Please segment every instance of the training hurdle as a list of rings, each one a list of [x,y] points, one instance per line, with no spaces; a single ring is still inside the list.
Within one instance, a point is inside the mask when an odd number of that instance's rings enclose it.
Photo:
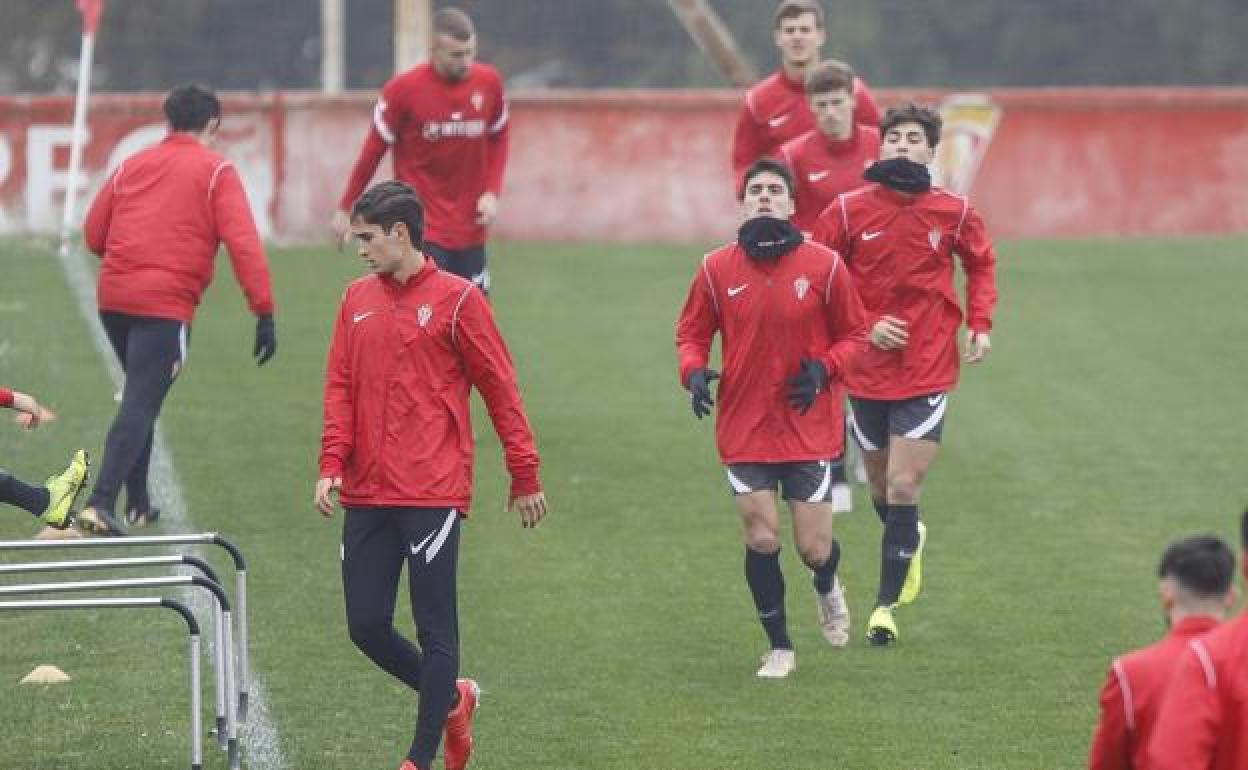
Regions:
[[[175,575],[171,576],[54,583],[0,585],[0,596],[69,592],[186,586],[194,586],[208,589],[214,596],[220,611],[214,614],[223,639],[216,652],[215,663],[220,700],[225,701],[224,730],[230,770],[238,770],[241,766],[234,707],[235,697],[232,688],[233,682],[231,612],[229,600],[221,586],[200,576]]]
[[[132,568],[155,566],[185,566],[198,570],[204,578],[219,586],[220,582],[214,569],[205,561],[190,554],[173,554],[169,555],[54,562],[32,562],[9,564],[0,564],[0,575],[26,574],[31,573]],[[221,657],[230,647],[224,632],[230,621],[228,617],[224,617],[221,602],[214,602],[214,627],[216,635],[217,660],[215,689],[216,695],[216,732],[220,747],[227,750],[229,733],[226,714],[226,701],[227,697],[225,669]]]
[[[117,608],[164,608],[179,612],[188,627],[191,688],[190,700],[191,724],[191,770],[202,770],[202,728],[200,722],[200,628],[195,616],[186,605],[176,600],[157,597],[139,597],[135,598],[90,598],[71,600],[33,600],[0,602],[0,611],[24,611]]]
[[[238,704],[236,714],[237,722],[246,722],[248,708],[250,673],[246,578],[246,563],[242,553],[235,545],[217,533],[209,532],[192,534],[103,538],[88,538],[73,540],[18,540],[0,541],[0,552],[11,551],[76,550],[81,549],[192,545],[208,545],[220,547],[230,555],[235,569],[235,588],[234,603],[237,631],[235,638],[238,648]]]

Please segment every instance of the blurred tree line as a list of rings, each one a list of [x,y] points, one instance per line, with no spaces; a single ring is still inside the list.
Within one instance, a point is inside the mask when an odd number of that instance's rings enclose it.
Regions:
[[[1248,57],[1241,54],[1241,41],[1248,39],[1248,10],[1241,0],[822,0],[829,19],[828,55],[849,60],[873,85],[946,87],[1122,85],[1228,85],[1248,83]],[[227,89],[317,88],[319,80],[319,0],[108,0],[96,49],[95,87],[104,90],[162,90],[178,82],[197,80]],[[664,0],[437,0],[436,5],[460,5],[477,19],[483,59],[497,64],[516,86],[609,87],[716,87],[725,83],[691,43]],[[72,0],[0,0],[0,93],[72,92],[81,25]],[[393,0],[347,0],[347,67],[349,87],[376,88],[386,79],[391,69]],[[770,33],[771,0],[710,0],[761,73],[777,63]]]

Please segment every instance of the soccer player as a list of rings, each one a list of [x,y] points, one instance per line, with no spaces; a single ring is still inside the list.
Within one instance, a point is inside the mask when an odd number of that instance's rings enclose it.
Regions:
[[[781,69],[748,90],[735,130],[732,148],[732,160],[735,178],[740,180],[745,169],[757,159],[773,155],[784,143],[801,135],[815,127],[815,121],[808,104],[805,89],[806,76],[819,64],[820,51],[826,39],[823,10],[816,0],[782,0],[773,14],[773,39],[781,57]],[[879,122],[879,111],[865,82],[855,76],[852,89],[855,98],[854,121],[873,127]]]
[[[1244,654],[1248,647],[1248,612],[1241,615],[1202,636],[1189,640],[1176,665],[1165,692],[1147,747],[1145,767],[1149,770],[1241,770],[1248,767],[1248,660]],[[1241,517],[1241,570],[1248,578],[1248,510]]]
[[[1164,638],[1152,645],[1119,657],[1113,661],[1100,695],[1101,715],[1092,740],[1088,764],[1089,770],[1139,770],[1146,767],[1145,755],[1167,684],[1179,658],[1192,639],[1212,629],[1225,618],[1234,601],[1232,582],[1235,571],[1235,558],[1230,548],[1219,538],[1207,536],[1194,536],[1173,543],[1165,550],[1160,563],[1160,597],[1170,630]]]
[[[67,468],[60,473],[49,477],[42,486],[29,485],[0,468],[0,502],[22,508],[55,529],[66,529],[71,523],[70,510],[86,479],[88,462],[85,450],[79,449],[74,453]],[[16,422],[27,430],[33,430],[42,424],[56,419],[56,415],[28,394],[0,386],[0,407],[17,410]]]
[[[957,333],[964,319],[968,327],[965,361],[981,363],[991,350],[992,316],[997,298],[994,248],[980,216],[965,198],[932,186],[928,169],[941,135],[941,118],[934,109],[911,104],[888,110],[881,124],[881,159],[863,175],[871,184],[840,196],[817,219],[814,238],[842,254],[867,312],[870,346],[844,377],[851,403],[851,425],[863,452],[873,504],[884,525],[879,590],[866,633],[873,644],[884,646],[897,640],[896,605],[913,602],[921,587],[921,556],[927,532],[918,515],[921,485],[938,451],[949,394],[960,376]],[[966,276],[966,311],[959,304],[954,282],[956,255]]]
[[[97,290],[99,317],[126,376],[119,410],[107,435],[98,477],[86,507],[76,517],[81,528],[103,535],[125,535],[125,528],[113,514],[122,483],[127,492],[127,517],[132,525],[143,526],[157,519],[148,490],[148,474],[155,424],[166,396],[185,364],[191,323],[203,293],[213,278],[216,252],[223,241],[229,251],[232,267],[256,321],[253,352],[257,365],[265,364],[276,352],[273,297],[267,261],[238,172],[232,163],[210,147],[221,122],[221,105],[213,91],[198,85],[183,85],[170,91],[162,105],[170,130],[165,140],[124,160],[99,191],[87,214],[83,236],[88,249],[102,257]]]
[[[355,202],[350,219],[360,256],[372,274],[351,284],[344,295],[329,350],[320,469],[314,503],[325,517],[332,516],[336,492],[344,508],[342,576],[350,639],[377,665],[420,694],[415,736],[401,770],[430,770],[445,725],[445,766],[451,770],[465,768],[472,751],[472,720],[479,692],[473,679],[457,679],[459,663],[456,574],[461,521],[467,514],[472,492],[473,443],[469,398],[472,386],[479,390],[502,443],[512,485],[507,509],[517,511],[524,527],[536,527],[548,510],[539,478],[539,458],[517,385],[513,365],[484,294],[469,281],[439,269],[422,251],[423,207],[413,190],[399,181],[376,184]],[[419,648],[397,632],[393,625],[397,586],[404,561],[408,569],[409,589]]]
[[[723,369],[715,431],[719,453],[744,526],[745,576],[770,646],[756,675],[765,678],[785,678],[797,667],[785,615],[785,586],[780,564],[778,493],[788,500],[797,550],[813,576],[822,633],[831,645],[842,648],[848,641],[850,614],[837,573],[841,550],[832,532],[830,458],[839,455],[844,438],[842,404],[833,387],[865,344],[862,307],[850,283],[848,272],[837,254],[806,239],[790,221],[794,208],[791,170],[778,161],[763,158],[745,171],[743,194],[744,219],[736,241],[706,254],[691,284],[676,330],[680,381],[690,392],[694,415],[701,420],[714,405],[710,385],[720,374],[708,366],[713,335],[721,334]]]
[[[879,157],[880,141],[878,129],[873,126],[859,124],[854,121],[854,72],[846,63],[829,59],[816,66],[807,77],[805,85],[808,105],[815,119],[815,128],[783,145],[777,156],[793,170],[796,186],[796,211],[792,221],[800,229],[810,233],[819,214],[840,194],[864,186],[863,171]]]
[[[508,151],[509,133],[508,110],[500,74],[490,66],[476,61],[477,39],[472,19],[460,9],[444,8],[434,12],[431,59],[387,81],[374,110],[372,124],[331,224],[341,243],[351,231],[347,212],[368,184],[387,149],[393,147],[395,177],[415,188],[426,210],[426,234],[421,250],[443,269],[468,279],[488,293],[490,282],[485,253],[486,228],[495,221]]]

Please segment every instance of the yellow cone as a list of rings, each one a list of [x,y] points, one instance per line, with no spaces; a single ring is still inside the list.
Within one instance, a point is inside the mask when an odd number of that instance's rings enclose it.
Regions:
[[[39,665],[20,681],[21,684],[52,684],[65,683],[71,681],[71,678],[61,670],[54,665]]]

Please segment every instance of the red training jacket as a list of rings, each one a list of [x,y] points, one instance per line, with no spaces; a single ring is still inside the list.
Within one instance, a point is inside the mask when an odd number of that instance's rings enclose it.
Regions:
[[[100,310],[190,323],[202,296],[213,277],[215,257],[220,243],[226,244],[235,275],[246,296],[251,311],[258,316],[272,314],[275,310],[267,261],[239,175],[231,162],[186,132],[173,132],[158,144],[124,160],[95,197],[84,223],[84,240],[89,250],[102,257],[97,293]]]
[[[735,178],[739,183],[745,170],[757,159],[774,155],[783,144],[815,128],[814,118],[807,101],[803,82],[790,79],[782,69],[758,83],[747,91],[735,130],[732,148],[732,161]],[[881,114],[867,85],[862,79],[855,77],[852,89],[856,100],[854,117],[857,124],[878,128]]]
[[[838,254],[808,241],[775,261],[753,261],[736,242],[707,254],[692,282],[676,330],[680,381],[685,384],[694,370],[707,366],[713,335],[721,333],[723,368],[717,396],[716,438],[721,458],[725,464],[748,462],[788,462],[826,460],[841,455],[844,436],[841,393],[836,384],[851,361],[866,346],[862,307]],[[832,385],[821,395],[804,417],[787,402],[788,380],[799,372],[802,358],[817,358],[827,368]]]
[[[12,407],[13,403],[13,393],[10,389],[0,386],[0,407]]]
[[[1145,769],[1150,770],[1243,770],[1248,767],[1248,613],[1241,616],[1190,642],[1178,662],[1167,689],[1147,751]]]
[[[882,350],[872,345],[847,374],[846,385],[852,395],[869,399],[897,400],[951,390],[957,383],[960,364],[957,335],[963,316],[954,285],[954,255],[958,255],[967,278],[967,325],[975,331],[990,331],[997,298],[994,249],[981,218],[965,198],[935,187],[917,196],[902,195],[875,183],[838,197],[817,219],[813,237],[843,255],[867,313],[868,330],[885,314],[907,321],[908,345],[900,350]]]
[[[414,187],[425,207],[425,239],[448,249],[460,249],[485,244],[487,230],[476,222],[478,201],[483,192],[501,193],[509,145],[509,113],[499,73],[487,64],[475,63],[462,81],[448,81],[426,62],[400,74],[387,82],[375,107],[372,125],[338,206],[347,212],[368,185],[388,147],[394,147],[394,177]]]
[[[517,385],[513,364],[485,296],[468,281],[439,269],[430,260],[403,285],[388,277],[369,275],[348,286],[339,311],[328,357],[320,470],[321,478],[342,477],[341,503],[354,506],[456,507],[465,512],[471,503],[474,444],[470,413],[469,389],[475,386],[481,394],[503,446],[513,497],[540,492],[539,457]]]
[[[1154,729],[1165,689],[1180,656],[1191,639],[1217,626],[1218,621],[1209,615],[1183,618],[1163,639],[1152,645],[1123,656],[1113,661],[1100,695],[1101,714],[1091,744],[1088,763],[1089,770],[1142,770],[1145,766],[1145,752]]]
[[[807,233],[813,230],[818,215],[839,195],[865,185],[863,174],[867,166],[879,157],[880,139],[878,128],[870,126],[855,125],[851,136],[844,140],[832,140],[816,128],[780,147],[779,156],[792,170],[794,175],[796,212],[793,218],[794,224]]]

